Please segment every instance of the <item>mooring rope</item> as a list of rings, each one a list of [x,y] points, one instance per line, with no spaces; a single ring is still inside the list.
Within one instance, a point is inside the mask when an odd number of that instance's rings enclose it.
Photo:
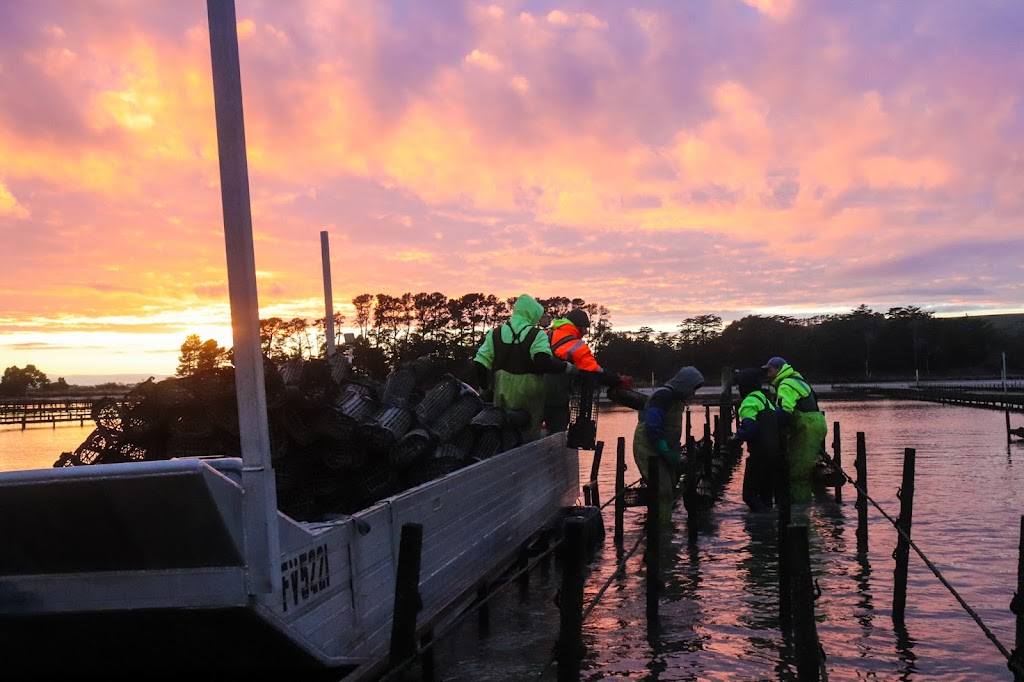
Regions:
[[[924,554],[902,528],[899,527],[897,520],[884,511],[879,504],[857,485],[853,478],[844,470],[840,468],[839,470],[842,474],[854,487],[861,494],[889,521],[901,536],[903,536],[932,572],[950,592],[965,610],[973,619],[987,637],[1005,657],[1009,661],[1013,660],[1011,654],[999,641],[994,634],[984,623],[979,616],[966,602],[957,591],[944,577],[938,569]]]

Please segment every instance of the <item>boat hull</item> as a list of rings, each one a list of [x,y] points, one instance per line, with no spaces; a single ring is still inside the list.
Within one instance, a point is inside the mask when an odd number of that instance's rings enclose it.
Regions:
[[[350,669],[383,661],[389,646],[401,528],[409,522],[423,525],[419,625],[426,628],[514,558],[520,548],[576,501],[579,494],[578,454],[558,435],[529,443],[385,499],[353,515],[325,521],[299,522],[278,513],[282,569],[273,593],[251,594],[243,537],[240,460],[187,459],[0,474],[0,511],[6,519],[29,519],[0,526],[0,623],[8,635],[5,669],[38,672],[159,668],[185,670]]]

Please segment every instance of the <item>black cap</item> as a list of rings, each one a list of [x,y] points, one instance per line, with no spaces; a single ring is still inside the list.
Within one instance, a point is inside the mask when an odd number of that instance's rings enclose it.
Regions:
[[[581,331],[590,327],[590,322],[588,314],[582,309],[577,308],[570,311],[566,314],[565,318],[576,326]]]

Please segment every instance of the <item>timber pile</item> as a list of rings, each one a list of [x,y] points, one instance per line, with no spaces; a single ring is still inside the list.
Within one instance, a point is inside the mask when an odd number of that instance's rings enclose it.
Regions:
[[[352,376],[343,355],[337,354],[329,360],[291,361],[280,371],[267,362],[265,380],[271,461],[276,477],[279,509],[296,520],[318,520],[334,514],[350,514],[379,500],[522,444],[519,429],[530,421],[523,410],[507,410],[484,403],[474,390],[450,374],[438,374],[439,362],[427,356],[397,368],[382,382]],[[92,415],[97,427],[75,451],[61,454],[54,467],[168,459],[189,456],[241,456],[233,368],[220,368],[187,377],[143,382],[119,400],[104,398],[94,402]]]

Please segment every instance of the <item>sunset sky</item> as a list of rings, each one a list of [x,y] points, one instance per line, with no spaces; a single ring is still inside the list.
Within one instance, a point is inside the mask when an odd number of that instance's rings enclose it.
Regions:
[[[768,0],[418,1],[236,0],[261,317],[324,316],[319,232],[330,232],[334,309],[352,319],[350,300],[360,293],[430,292],[579,297],[609,307],[614,329],[674,329],[685,317],[717,313],[727,322],[749,314],[805,315],[916,305],[941,315],[1024,311],[1024,3],[1019,0]],[[204,0],[5,0],[0,7],[0,368],[33,364],[52,378],[89,374],[173,374],[180,345],[190,332],[231,346],[206,7]]]

